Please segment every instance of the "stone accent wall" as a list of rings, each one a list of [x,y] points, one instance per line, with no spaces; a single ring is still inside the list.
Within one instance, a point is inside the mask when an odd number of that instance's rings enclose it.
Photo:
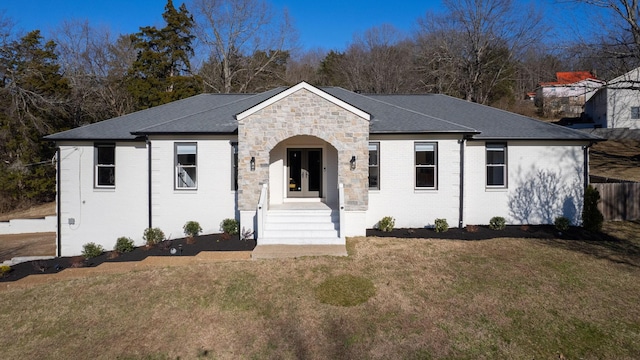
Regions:
[[[369,122],[364,119],[305,89],[301,89],[238,122],[238,167],[238,210],[255,210],[259,200],[261,184],[268,182],[270,157],[270,152],[279,142],[298,135],[308,135],[317,137],[331,144],[338,152],[338,183],[343,183],[345,190],[345,207],[347,211],[367,210],[368,202],[368,154]],[[357,165],[355,170],[350,169],[350,159],[356,155]],[[255,171],[250,171],[250,157],[255,157]]]

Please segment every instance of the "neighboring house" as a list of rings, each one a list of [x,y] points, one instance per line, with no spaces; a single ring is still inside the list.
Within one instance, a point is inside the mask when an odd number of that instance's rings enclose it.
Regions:
[[[317,88],[304,82],[289,88],[280,88],[257,94],[204,94],[45,137],[58,146],[58,255],[79,255],[84,243],[95,242],[110,250],[119,236],[130,236],[140,245],[145,227],[160,227],[170,238],[182,237],[185,222],[198,221],[206,233],[219,232],[219,223],[226,218],[239,219],[241,228],[255,231],[258,246],[270,244],[344,244],[345,236],[362,236],[384,216],[394,216],[398,228],[433,226],[435,218],[444,218],[452,227],[488,223],[493,216],[503,216],[512,224],[552,223],[556,216],[565,215],[578,224],[587,172],[588,148],[598,137],[496,109],[443,95],[365,95],[334,87]]]
[[[596,92],[594,96],[589,99],[585,105],[585,115],[593,121],[593,126],[605,128],[619,128],[640,129],[640,67],[633,70],[610,81],[603,87]]]
[[[543,108],[545,114],[554,116],[561,114],[565,116],[574,117],[580,116],[583,111],[584,105],[605,82],[597,79],[590,71],[576,71],[574,72],[556,72],[556,82],[544,82],[539,84],[535,96],[536,105]]]

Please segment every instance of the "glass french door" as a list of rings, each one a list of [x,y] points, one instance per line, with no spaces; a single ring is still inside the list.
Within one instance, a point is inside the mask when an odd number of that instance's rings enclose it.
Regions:
[[[288,170],[289,180],[287,193],[289,198],[314,198],[321,197],[322,181],[322,149],[312,148],[306,149],[288,149],[287,153],[288,163]]]

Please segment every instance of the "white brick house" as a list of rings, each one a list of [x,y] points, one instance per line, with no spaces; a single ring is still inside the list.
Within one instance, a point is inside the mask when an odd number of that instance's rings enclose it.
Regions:
[[[339,88],[318,88],[304,83],[288,88],[279,88],[259,94],[204,94],[46,137],[58,146],[58,256],[79,255],[83,244],[92,241],[111,249],[119,236],[129,236],[141,245],[143,230],[155,226],[174,238],[183,236],[182,227],[189,220],[199,221],[205,233],[219,232],[219,223],[226,218],[238,218],[241,227],[254,230],[259,244],[344,244],[346,236],[361,236],[384,216],[393,216],[398,228],[432,226],[436,218],[444,218],[453,227],[487,223],[492,216],[503,216],[512,224],[552,223],[555,217],[563,215],[578,223],[583,191],[587,177],[588,146],[600,139],[580,132],[443,95],[362,95]]]

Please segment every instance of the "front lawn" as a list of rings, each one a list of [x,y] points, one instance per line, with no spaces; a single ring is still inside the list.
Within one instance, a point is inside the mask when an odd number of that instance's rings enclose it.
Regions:
[[[163,268],[52,283],[28,289],[3,291],[0,298],[0,321],[4,326],[0,339],[4,359],[50,358],[143,359],[243,358],[268,359],[353,359],[357,358],[402,359],[497,359],[550,359],[562,356],[568,359],[635,358],[640,351],[640,223],[606,223],[605,230],[620,241],[595,241],[504,238],[476,241],[381,238],[356,238],[348,240],[349,258],[328,257],[218,263]],[[372,282],[376,292],[358,305],[345,307],[318,300],[326,281],[348,275],[347,281]]]

